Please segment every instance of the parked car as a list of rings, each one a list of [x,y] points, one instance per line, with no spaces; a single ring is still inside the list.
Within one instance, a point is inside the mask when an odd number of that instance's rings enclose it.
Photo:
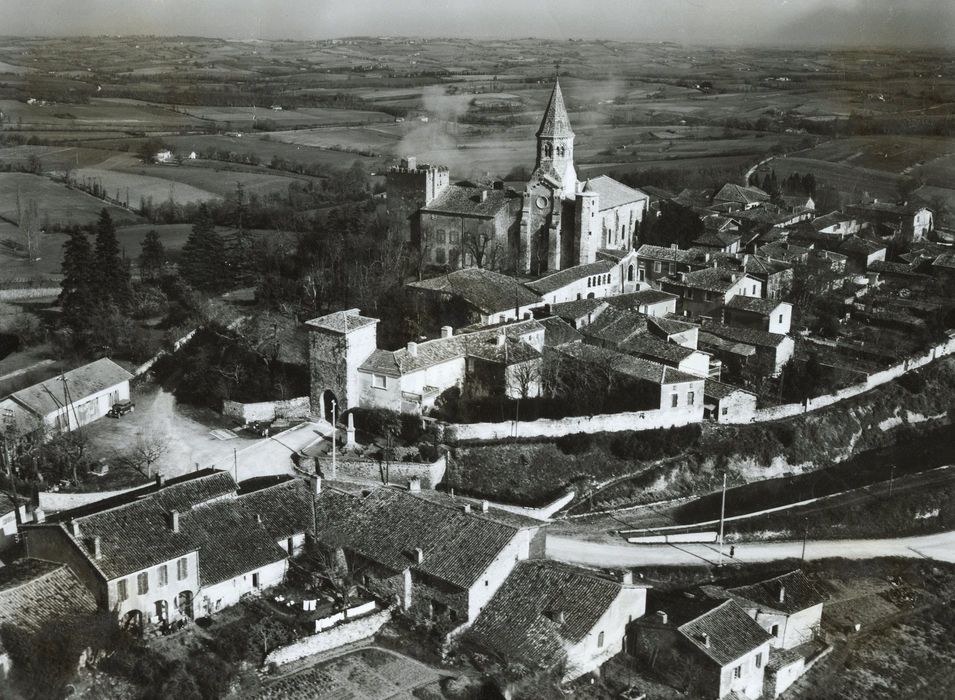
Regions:
[[[130,400],[125,400],[113,404],[107,415],[113,418],[118,418],[126,414],[134,411],[135,407],[135,403]]]

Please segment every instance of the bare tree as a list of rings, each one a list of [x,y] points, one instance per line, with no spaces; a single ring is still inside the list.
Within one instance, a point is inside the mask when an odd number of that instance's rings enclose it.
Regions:
[[[477,231],[464,232],[462,242],[466,257],[470,258],[474,265],[479,268],[496,269],[499,265],[504,253],[503,247],[491,233]]]
[[[18,225],[20,233],[23,238],[27,259],[32,263],[39,260],[39,219],[37,201],[32,199],[21,200],[19,188],[16,199],[18,215]]]
[[[527,399],[533,394],[539,393],[542,380],[542,370],[541,363],[535,360],[531,360],[515,365],[509,374],[508,389],[509,393],[516,393],[520,399]]]
[[[148,478],[152,478],[153,465],[168,451],[169,439],[166,434],[155,431],[141,433],[134,444],[125,452],[117,455],[116,460],[119,466],[134,470]]]

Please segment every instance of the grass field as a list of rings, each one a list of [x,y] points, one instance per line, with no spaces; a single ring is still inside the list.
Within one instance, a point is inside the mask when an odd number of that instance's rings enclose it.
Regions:
[[[379,111],[324,108],[309,108],[273,110],[266,105],[255,107],[187,106],[180,108],[187,114],[205,120],[228,123],[236,127],[251,128],[255,122],[270,121],[283,125],[310,125],[314,126],[361,123],[394,122],[394,117]]]
[[[170,199],[179,204],[195,203],[216,199],[218,195],[210,191],[164,178],[130,172],[120,171],[103,168],[81,168],[73,172],[71,177],[74,182],[84,185],[95,183],[104,188],[109,197],[126,202],[133,208],[138,208],[142,199],[151,199],[157,204]]]
[[[201,126],[204,122],[190,116],[146,104],[133,104],[93,98],[89,104],[65,104],[31,105],[13,100],[0,100],[0,108],[11,122],[21,124],[26,127],[33,125],[49,125],[62,128],[95,126],[99,127],[150,128],[180,128]]]
[[[761,175],[771,169],[775,171],[778,179],[782,180],[795,171],[802,174],[813,173],[817,183],[828,185],[854,199],[860,199],[864,193],[883,199],[895,200],[898,196],[898,186],[902,180],[902,176],[883,171],[862,168],[856,166],[813,159],[800,156],[776,158],[758,169],[757,173]]]
[[[85,167],[99,164],[115,154],[105,150],[89,148],[79,148],[67,146],[41,146],[24,145],[0,148],[0,164],[13,164],[21,166],[26,166],[32,158],[37,158],[42,172],[62,171],[67,167]]]
[[[84,224],[95,220],[105,205],[116,222],[138,222],[140,217],[123,209],[109,205],[91,196],[41,176],[19,173],[0,173],[0,216],[16,222],[17,216],[16,198],[19,191],[21,199],[35,199],[38,203],[39,212],[42,225],[48,229],[53,225]]]

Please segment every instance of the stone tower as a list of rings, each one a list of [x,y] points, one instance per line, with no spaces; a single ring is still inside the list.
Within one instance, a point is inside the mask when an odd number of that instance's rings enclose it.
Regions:
[[[359,405],[358,369],[377,348],[377,319],[361,316],[357,308],[330,314],[305,322],[309,333],[310,406],[312,415],[330,420],[332,413],[331,401],[335,401],[338,415]]]
[[[419,210],[430,203],[449,186],[449,172],[447,168],[425,164],[418,164],[416,158],[408,157],[403,159],[386,173],[386,203],[389,226],[389,234],[405,242],[416,242],[420,233]]]
[[[535,165],[535,173],[555,175],[561,181],[562,196],[566,198],[574,197],[578,183],[573,161],[574,134],[571,128],[559,82],[555,79],[555,84],[539,128],[536,134],[537,142],[537,151]]]
[[[591,191],[586,184],[582,191],[576,194],[574,230],[577,238],[575,248],[575,260],[573,264],[588,264],[596,261],[596,252],[601,246],[601,220],[599,216],[599,193]]]

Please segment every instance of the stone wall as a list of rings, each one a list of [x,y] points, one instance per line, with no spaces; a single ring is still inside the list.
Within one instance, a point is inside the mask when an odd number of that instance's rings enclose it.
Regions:
[[[279,417],[292,418],[307,418],[310,414],[310,397],[305,396],[278,401],[250,403],[241,403],[227,400],[223,401],[222,415],[237,419],[245,424],[254,421],[272,421]]]
[[[447,466],[447,458],[442,454],[434,463],[399,462],[392,461],[388,470],[389,483],[406,487],[409,481],[415,478],[420,479],[422,489],[433,489],[443,480]],[[334,478],[346,481],[370,482],[381,483],[382,479],[383,464],[375,460],[366,460],[351,458],[346,454],[339,453],[336,460],[336,474]],[[331,478],[331,455],[324,455],[316,460],[317,464],[325,475]],[[300,468],[311,471],[315,468],[301,460],[299,464]]]
[[[381,627],[391,619],[391,613],[389,609],[381,612],[333,627],[271,652],[265,659],[265,666],[273,664],[282,665],[371,637],[378,632]]]

